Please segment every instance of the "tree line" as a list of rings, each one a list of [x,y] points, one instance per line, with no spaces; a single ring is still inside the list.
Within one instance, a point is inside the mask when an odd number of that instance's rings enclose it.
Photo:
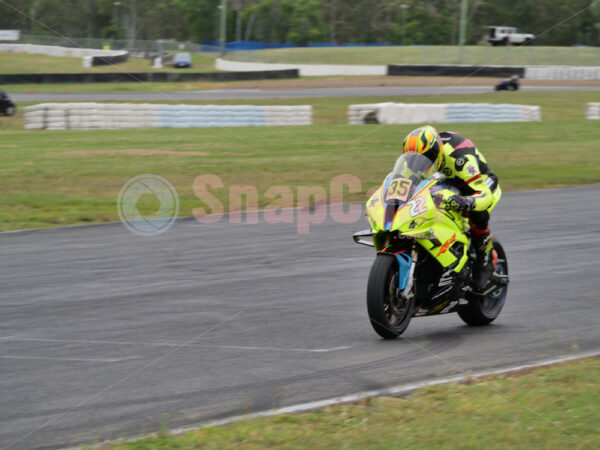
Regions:
[[[382,43],[416,45],[453,45],[458,43],[460,10],[461,0],[228,0],[227,25],[227,40],[254,40],[275,43],[289,42],[300,45],[312,42],[351,43]],[[71,37],[139,40],[172,39],[197,42],[219,39],[220,0],[5,0],[0,6],[0,29],[20,29],[22,33],[41,35],[60,34]],[[515,26],[526,32],[539,36],[536,45],[600,45],[600,0],[468,0],[467,44],[476,44],[482,41],[486,25]]]

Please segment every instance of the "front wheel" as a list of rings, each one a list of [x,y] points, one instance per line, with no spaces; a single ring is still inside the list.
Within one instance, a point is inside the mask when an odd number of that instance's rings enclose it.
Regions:
[[[367,289],[367,308],[371,324],[377,334],[385,339],[394,339],[404,332],[410,322],[415,306],[415,298],[411,291],[407,299],[398,288],[399,284],[399,270],[397,261],[393,255],[378,254],[373,264],[369,277]]]
[[[496,253],[497,259],[496,266],[492,277],[498,280],[497,288],[484,297],[471,299],[467,305],[462,306],[457,310],[458,314],[464,322],[471,326],[480,326],[489,324],[498,317],[504,305],[506,299],[508,286],[507,284],[500,284],[500,280],[508,280],[508,267],[506,255],[502,247],[499,242],[495,240],[493,244],[493,249]]]
[[[8,106],[5,111],[5,115],[8,116],[13,116],[15,114],[16,108],[13,106]]]

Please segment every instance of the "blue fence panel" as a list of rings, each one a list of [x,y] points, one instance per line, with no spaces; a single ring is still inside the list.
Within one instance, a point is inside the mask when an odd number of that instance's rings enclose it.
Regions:
[[[335,47],[343,48],[346,47],[375,47],[398,46],[398,44],[375,43],[369,44],[360,44],[356,43],[344,44],[337,44],[322,42],[311,43],[299,45],[295,45],[290,43],[268,43],[257,41],[234,41],[226,43],[226,51],[235,51],[258,50],[273,49],[296,48],[312,48]],[[203,41],[201,47],[201,51],[211,52],[212,51],[219,51],[221,45],[219,41]]]

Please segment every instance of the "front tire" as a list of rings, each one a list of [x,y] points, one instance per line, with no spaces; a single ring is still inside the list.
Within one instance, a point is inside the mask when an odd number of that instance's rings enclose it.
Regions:
[[[16,108],[13,106],[8,106],[5,111],[5,115],[8,116],[13,116],[15,114]]]
[[[465,323],[471,326],[480,326],[487,325],[494,321],[499,315],[504,305],[507,294],[508,285],[504,285],[482,298],[473,298],[468,304],[463,306],[458,309],[458,314]],[[497,254],[497,264],[494,270],[494,274],[504,275],[508,276],[508,268],[507,259],[504,251],[499,242],[494,241],[493,245],[493,249]]]
[[[394,339],[404,332],[411,320],[415,306],[415,297],[411,293],[408,300],[400,295],[398,288],[398,263],[393,255],[378,254],[373,264],[369,277],[367,289],[367,309],[371,324],[376,333],[384,339]]]

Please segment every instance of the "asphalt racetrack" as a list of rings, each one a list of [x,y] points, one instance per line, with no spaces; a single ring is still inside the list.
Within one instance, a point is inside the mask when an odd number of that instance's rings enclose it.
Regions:
[[[383,342],[372,330],[366,315],[365,291],[373,250],[353,243],[351,233],[368,227],[365,218],[354,224],[339,224],[330,219],[311,227],[309,234],[297,234],[295,224],[232,224],[225,219],[217,225],[203,225],[190,218],[180,220],[166,233],[154,238],[139,237],[118,224],[8,233],[1,233],[0,406],[0,448],[51,448],[157,431],[163,425],[178,427],[235,415],[461,373],[527,363],[600,348],[600,320],[598,272],[600,261],[600,185],[568,189],[506,193],[493,216],[493,231],[507,249],[511,278],[508,299],[500,318],[489,327],[469,328],[455,315],[414,319],[402,339]]]
[[[472,94],[494,92],[492,81],[489,87],[475,86],[421,87],[373,87],[351,88],[322,88],[267,90],[255,89],[233,89],[178,92],[116,92],[86,93],[28,93],[10,94],[15,101],[166,101],[197,100],[228,100],[251,99],[286,98],[344,97],[393,96],[428,95]],[[538,86],[527,86],[520,89],[527,92],[544,91],[600,91],[600,87]]]

